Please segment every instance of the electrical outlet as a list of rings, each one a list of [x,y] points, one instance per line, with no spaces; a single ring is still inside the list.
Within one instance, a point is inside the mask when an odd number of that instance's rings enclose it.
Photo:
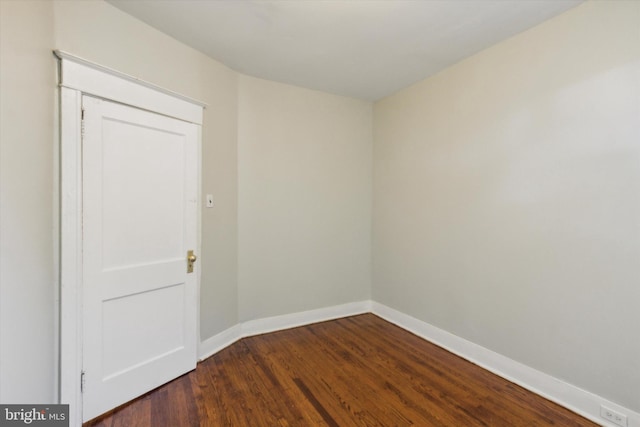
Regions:
[[[600,413],[602,418],[606,419],[618,425],[623,427],[627,427],[627,416],[611,409],[601,405],[601,411]]]

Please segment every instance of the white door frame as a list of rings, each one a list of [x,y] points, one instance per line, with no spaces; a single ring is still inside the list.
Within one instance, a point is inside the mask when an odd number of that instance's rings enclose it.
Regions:
[[[82,404],[81,383],[82,361],[82,154],[81,146],[82,140],[82,95],[87,94],[150,111],[199,125],[198,146],[198,195],[201,195],[201,129],[205,104],[108,68],[90,62],[57,49],[54,53],[59,59],[60,115],[60,309],[60,330],[59,334],[60,364],[59,378],[60,392],[60,403],[70,404],[70,426],[82,425]],[[198,196],[197,212],[197,253],[201,254],[201,204]],[[199,301],[200,268],[195,268]],[[196,314],[199,320],[199,303]]]

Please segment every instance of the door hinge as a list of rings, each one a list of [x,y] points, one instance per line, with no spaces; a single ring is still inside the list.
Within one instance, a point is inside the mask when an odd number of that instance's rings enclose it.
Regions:
[[[82,371],[81,374],[81,378],[80,383],[81,393],[85,391],[85,371]]]
[[[85,110],[83,107],[81,110],[81,138],[84,138],[85,132],[85,121],[84,123]]]

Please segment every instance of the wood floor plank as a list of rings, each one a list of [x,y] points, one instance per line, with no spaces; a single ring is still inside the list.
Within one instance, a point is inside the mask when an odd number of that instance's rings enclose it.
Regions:
[[[98,419],[85,424],[89,427],[135,426],[140,427],[248,426],[252,427],[343,426],[422,426],[426,427],[475,426],[561,426],[584,427],[597,425],[572,412],[495,375],[372,314],[365,314],[243,339],[200,363],[197,369]]]

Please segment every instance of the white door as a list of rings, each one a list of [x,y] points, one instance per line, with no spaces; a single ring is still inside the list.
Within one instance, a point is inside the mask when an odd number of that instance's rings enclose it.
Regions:
[[[197,282],[196,273],[187,273],[187,251],[197,249],[197,211],[198,125],[100,99],[83,96],[84,133],[82,146],[83,206],[83,420],[89,420],[171,380],[195,368],[196,362],[196,346]]]

